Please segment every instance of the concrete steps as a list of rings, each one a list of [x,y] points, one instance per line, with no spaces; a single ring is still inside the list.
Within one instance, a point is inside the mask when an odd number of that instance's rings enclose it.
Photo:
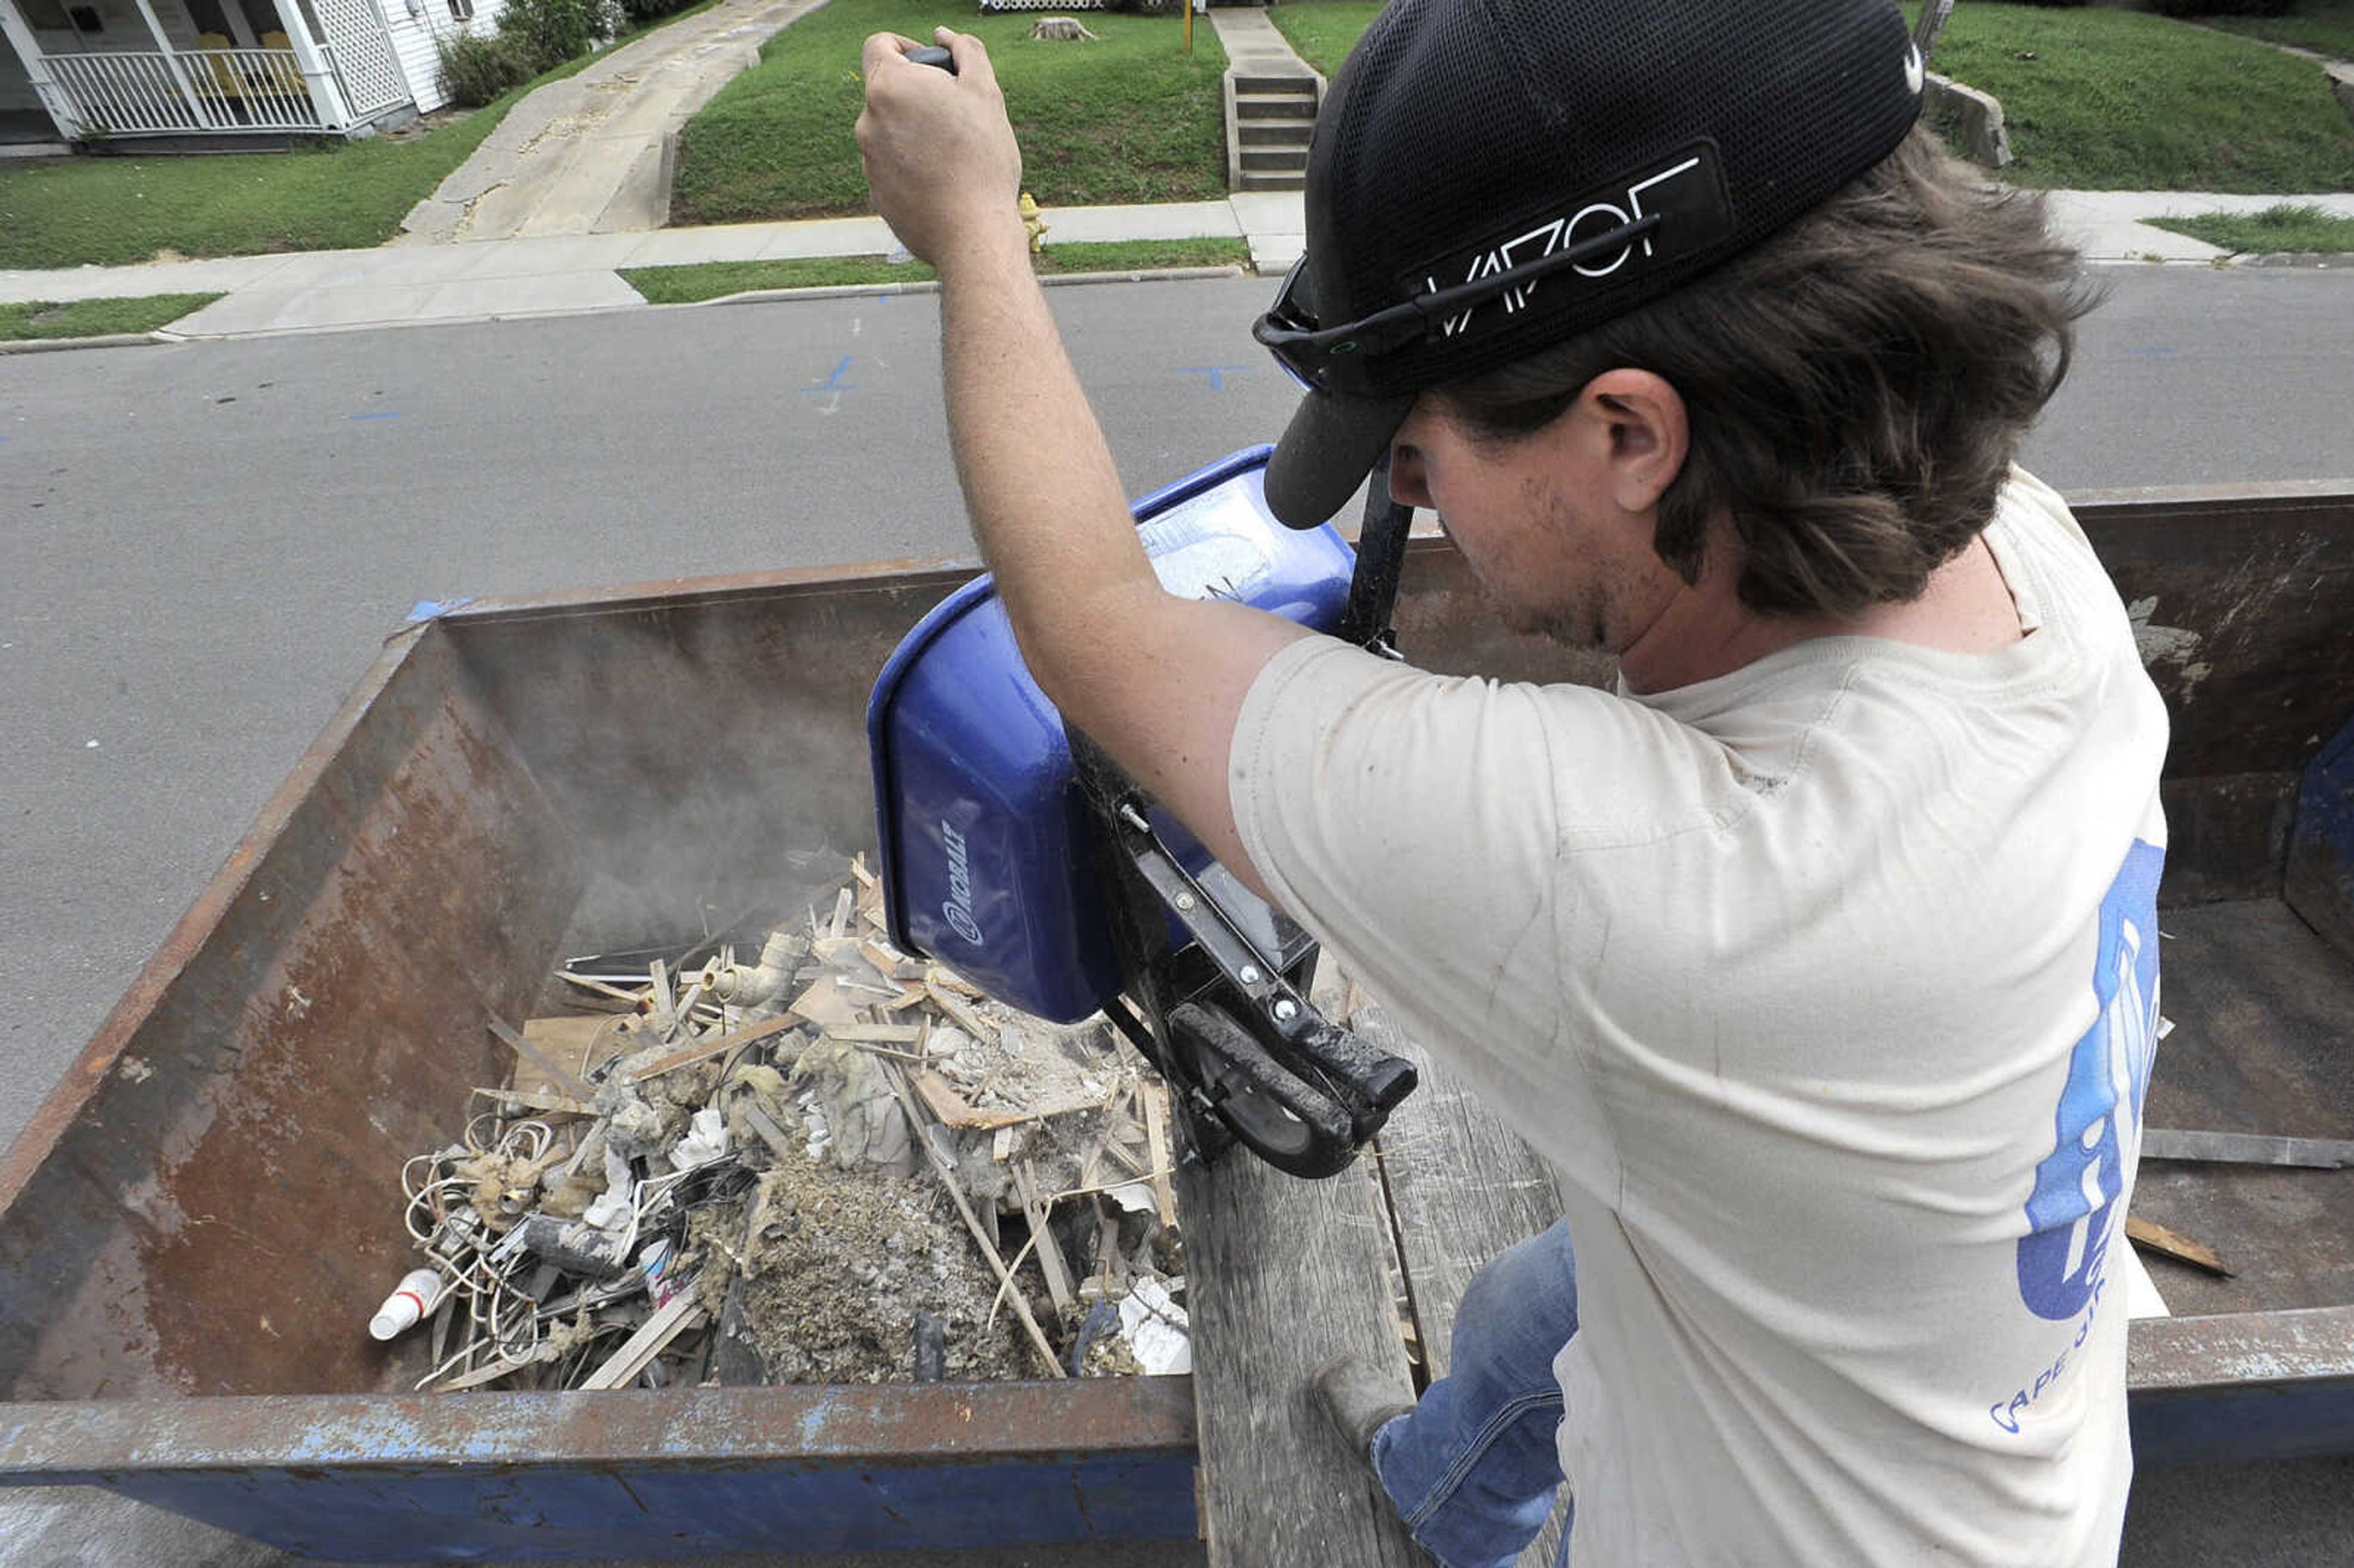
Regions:
[[[1310,143],[1322,88],[1321,79],[1310,74],[1233,73],[1227,77],[1227,128],[1229,187],[1239,190],[1285,190],[1304,188]]]
[[[1207,13],[1231,61],[1225,80],[1228,186],[1234,191],[1286,191],[1304,189],[1310,140],[1325,83],[1296,52],[1261,10],[1225,6]]]

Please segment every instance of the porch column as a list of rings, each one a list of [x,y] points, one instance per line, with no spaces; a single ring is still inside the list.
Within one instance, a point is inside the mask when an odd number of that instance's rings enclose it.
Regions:
[[[80,135],[82,129],[73,100],[48,72],[46,60],[30,29],[11,0],[0,0],[0,35],[4,35],[24,63],[32,86],[62,138],[71,140]]]
[[[178,55],[172,48],[148,0],[135,0],[138,11],[148,28],[157,49],[163,56],[167,69],[189,106],[199,126],[205,129],[217,128],[212,115],[184,70]]]
[[[302,7],[297,0],[274,0],[276,11],[325,130],[344,130],[353,120],[344,101],[338,83],[325,59],[319,43],[313,36]]]

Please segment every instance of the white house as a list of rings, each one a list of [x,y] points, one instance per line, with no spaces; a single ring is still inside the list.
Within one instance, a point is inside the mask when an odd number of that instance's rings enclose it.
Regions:
[[[366,136],[378,125],[439,108],[448,101],[440,80],[435,37],[492,25],[503,0],[0,0],[0,118],[44,111],[60,137],[222,136],[319,132]]]

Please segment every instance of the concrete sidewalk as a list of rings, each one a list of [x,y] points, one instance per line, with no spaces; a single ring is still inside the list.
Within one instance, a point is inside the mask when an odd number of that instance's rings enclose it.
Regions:
[[[177,292],[224,291],[228,297],[172,324],[174,336],[222,337],[643,308],[641,298],[616,274],[622,268],[888,253],[895,241],[881,219],[863,217],[662,230],[641,234],[581,235],[38,271],[0,271],[0,302],[114,298]],[[1277,275],[1299,255],[1305,230],[1299,194],[1265,191],[1196,204],[1050,209],[1046,215],[1053,242],[1225,237],[1245,240],[1260,272]],[[2183,193],[2055,192],[2050,194],[2056,227],[2094,262],[2217,261],[2224,251],[2137,221],[2148,217],[2253,211],[2286,200],[2354,217],[2354,195],[2256,196]]]

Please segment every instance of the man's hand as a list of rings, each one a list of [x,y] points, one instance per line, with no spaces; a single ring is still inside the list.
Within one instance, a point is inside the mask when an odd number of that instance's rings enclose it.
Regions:
[[[865,105],[855,130],[875,209],[911,253],[947,270],[970,247],[1013,240],[1027,248],[1018,212],[1022,162],[991,62],[979,39],[941,27],[935,36],[953,54],[955,75],[906,58],[919,44],[889,32],[870,37],[864,48]]]

